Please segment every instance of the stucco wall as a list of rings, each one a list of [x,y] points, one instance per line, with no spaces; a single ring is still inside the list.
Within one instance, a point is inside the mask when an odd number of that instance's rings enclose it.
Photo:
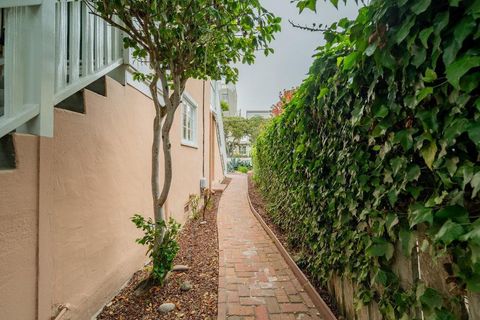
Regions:
[[[13,170],[0,171],[0,319],[36,319],[36,259],[37,237],[38,185],[38,138],[32,136],[16,134],[14,138],[17,160],[17,168]]]
[[[52,252],[50,257],[40,257],[40,265],[49,270],[40,270],[41,283],[51,283],[51,296],[44,299],[51,308],[59,304],[69,304],[68,319],[89,319],[145,261],[145,250],[133,242],[139,233],[129,219],[135,213],[151,215],[152,209],[150,178],[153,107],[150,99],[135,89],[107,78],[107,97],[85,91],[86,115],[55,109],[55,137],[49,141],[48,173],[42,169],[42,176],[48,176],[46,185],[40,184],[52,196],[50,208],[46,208],[47,218],[41,225],[48,224],[49,236],[42,238],[40,247]],[[31,136],[16,135],[15,140],[19,167],[14,171],[0,171],[0,278],[0,319],[35,319],[37,270],[36,264],[38,209],[38,195],[43,193],[38,189],[39,159],[40,155],[38,139]],[[197,141],[198,149],[181,145],[180,107],[171,134],[174,179],[166,207],[167,214],[183,223],[186,218],[184,207],[190,194],[199,192],[199,182],[202,175],[209,178],[209,147],[210,111],[207,106],[203,109],[203,87],[201,81],[189,81],[186,89],[198,106]],[[202,148],[203,118],[202,109],[205,115],[205,155]],[[205,94],[205,101],[210,101],[209,90]],[[205,173],[201,172],[205,156]],[[41,263],[46,258],[49,263]]]

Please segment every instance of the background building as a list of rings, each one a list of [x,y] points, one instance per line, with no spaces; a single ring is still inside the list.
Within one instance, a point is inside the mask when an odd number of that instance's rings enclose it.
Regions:
[[[229,106],[229,110],[223,112],[224,116],[239,116],[240,114],[240,110],[238,109],[237,100],[237,92],[235,84],[231,83],[226,84],[224,81],[220,81],[222,82],[219,82],[219,91],[220,101],[225,101]]]
[[[261,117],[267,119],[272,117],[272,115],[271,110],[248,110],[247,108],[246,114],[246,118],[249,119],[255,117]]]

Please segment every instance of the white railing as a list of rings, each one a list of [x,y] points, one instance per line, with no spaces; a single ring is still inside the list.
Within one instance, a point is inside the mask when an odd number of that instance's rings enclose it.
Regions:
[[[122,36],[120,30],[110,26],[99,17],[92,14],[83,1],[64,0],[56,3],[55,10],[56,24],[55,43],[55,63],[56,67],[55,78],[55,104],[81,89],[100,76],[109,72],[123,63]]]
[[[53,136],[53,106],[119,66],[123,63],[122,35],[120,31],[109,26],[102,20],[91,13],[83,1],[73,0],[0,0],[0,24],[4,29],[3,58],[0,54],[0,138],[14,129],[44,136]],[[3,84],[1,78],[4,74]]]

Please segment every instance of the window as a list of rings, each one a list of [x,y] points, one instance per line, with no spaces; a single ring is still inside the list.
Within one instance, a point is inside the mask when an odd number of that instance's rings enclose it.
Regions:
[[[182,105],[182,144],[192,146],[196,146],[196,138],[197,108],[194,104],[189,101],[185,99]]]
[[[246,155],[247,153],[247,149],[246,145],[240,145],[239,147],[239,151],[240,155]]]

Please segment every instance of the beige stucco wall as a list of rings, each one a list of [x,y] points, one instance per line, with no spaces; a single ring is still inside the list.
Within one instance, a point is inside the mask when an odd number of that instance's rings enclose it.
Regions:
[[[41,237],[40,252],[51,252],[51,257],[40,256],[40,283],[51,283],[51,297],[43,297],[52,308],[59,304],[69,304],[68,319],[87,319],[95,313],[145,261],[144,249],[133,242],[139,234],[129,219],[135,213],[151,215],[152,209],[150,178],[153,107],[150,99],[135,89],[107,78],[107,98],[91,92],[85,92],[86,115],[55,109],[55,134],[50,144],[49,159],[53,165],[47,167],[50,172],[46,183],[40,184],[52,196],[50,208],[42,210],[49,215],[41,224],[50,236]],[[19,166],[15,171],[0,171],[0,231],[1,249],[0,276],[2,280],[0,295],[0,319],[34,319],[36,311],[36,260],[38,205],[38,172],[39,145],[36,137],[17,135],[15,139]],[[183,223],[186,218],[184,207],[190,194],[199,192],[199,182],[202,175],[202,109],[203,87],[201,81],[189,81],[186,89],[198,106],[197,141],[198,149],[181,145],[180,108],[171,132],[174,178],[166,208],[167,214]],[[209,147],[210,109],[205,105],[205,177],[209,177]],[[204,100],[210,101],[208,90]],[[40,203],[49,204],[48,199]]]
[[[38,138],[26,135],[14,135],[14,141],[17,158],[17,170],[0,171],[0,319],[35,319],[36,313],[36,266],[38,193]]]

